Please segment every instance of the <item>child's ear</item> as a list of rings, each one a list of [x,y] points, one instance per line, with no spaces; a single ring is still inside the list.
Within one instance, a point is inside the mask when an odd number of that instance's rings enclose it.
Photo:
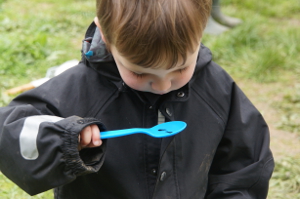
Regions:
[[[95,17],[94,20],[94,22],[98,28],[100,30],[102,39],[104,42],[105,44],[106,42],[106,40],[102,32],[101,26],[99,22],[98,17]]]

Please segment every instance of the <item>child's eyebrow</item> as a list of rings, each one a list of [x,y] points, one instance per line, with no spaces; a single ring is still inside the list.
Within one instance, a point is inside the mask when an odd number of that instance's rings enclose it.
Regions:
[[[132,72],[139,73],[144,73],[136,70],[133,70],[127,67],[119,60],[116,61],[123,67]]]
[[[119,60],[117,60],[118,63],[124,67],[128,69],[125,65],[126,64],[124,64]]]
[[[130,69],[123,64],[120,60],[117,60],[118,63],[122,66],[129,70],[132,70]]]

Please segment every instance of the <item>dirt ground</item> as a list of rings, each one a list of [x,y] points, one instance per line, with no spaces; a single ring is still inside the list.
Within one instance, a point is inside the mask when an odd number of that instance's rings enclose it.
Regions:
[[[277,121],[278,122],[279,118],[278,114],[274,109],[269,106],[265,104],[262,104],[258,103],[256,104],[255,104],[258,109],[264,113],[263,115],[269,126],[270,131],[271,141],[270,145],[275,159],[278,160],[288,155],[293,157],[300,154],[300,142],[299,137],[297,134],[277,129],[276,126]]]

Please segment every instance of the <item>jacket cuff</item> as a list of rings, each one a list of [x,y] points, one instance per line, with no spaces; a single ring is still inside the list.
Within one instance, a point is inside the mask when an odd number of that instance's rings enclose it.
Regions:
[[[81,118],[76,116],[72,116],[67,118],[63,121],[65,131],[62,137],[63,141],[63,147],[62,145],[63,155],[63,159],[65,163],[66,167],[66,172],[76,176],[84,175],[90,173],[94,173],[98,171],[101,167],[103,165],[106,148],[106,141],[104,141],[100,147],[92,148],[88,148],[83,150],[79,152],[78,149],[78,136],[81,131],[86,127],[90,125],[95,124],[99,127],[100,131],[105,131],[106,129],[104,125],[98,120],[94,118]],[[55,123],[62,127],[61,122]]]

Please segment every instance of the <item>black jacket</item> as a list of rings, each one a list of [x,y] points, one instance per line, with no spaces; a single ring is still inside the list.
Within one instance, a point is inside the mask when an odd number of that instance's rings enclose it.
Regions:
[[[88,30],[83,45],[83,55],[89,51],[93,51],[93,56],[84,56],[78,65],[38,87],[17,97],[6,107],[0,108],[0,171],[28,193],[33,195],[55,187],[55,198],[68,199],[82,198],[93,199],[199,199],[203,198],[216,199],[261,199],[266,198],[269,180],[274,166],[272,155],[269,148],[269,134],[267,125],[261,115],[225,71],[212,61],[210,50],[202,45],[199,54],[196,68],[191,81],[180,89],[161,96],[146,94],[134,90],[126,86],[121,79],[112,57],[106,50],[99,33],[93,23]],[[187,128],[175,136],[161,139],[153,138],[143,134],[139,134],[105,140],[101,147],[77,151],[78,134],[86,125],[98,124],[101,130],[108,130],[138,127],[150,127],[157,124],[159,110],[167,121],[177,120],[187,122]]]

